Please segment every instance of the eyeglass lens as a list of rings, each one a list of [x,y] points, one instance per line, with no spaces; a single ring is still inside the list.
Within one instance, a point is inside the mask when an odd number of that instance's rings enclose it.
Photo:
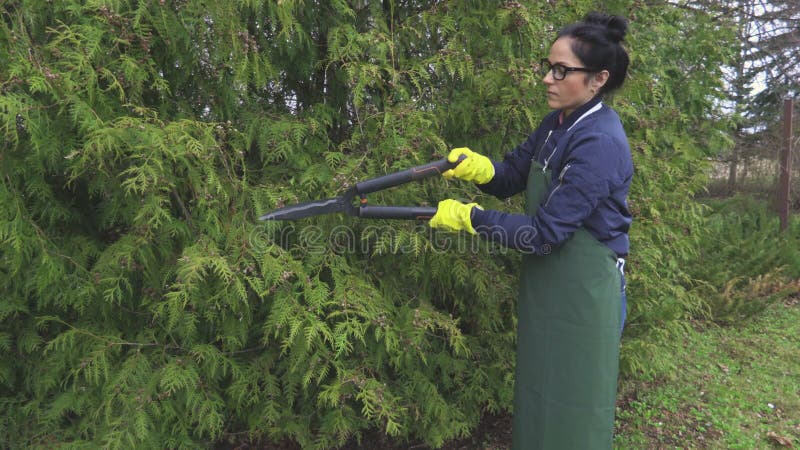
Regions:
[[[560,64],[551,64],[549,60],[545,59],[541,61],[541,72],[542,76],[546,76],[549,71],[555,80],[563,80],[565,77],[567,72],[566,67]]]

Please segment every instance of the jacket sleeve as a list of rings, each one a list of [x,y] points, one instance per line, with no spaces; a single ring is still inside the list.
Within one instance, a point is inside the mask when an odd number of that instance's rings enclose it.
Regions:
[[[620,146],[610,136],[600,133],[587,133],[580,136],[575,136],[570,146],[567,161],[563,164],[558,177],[550,186],[546,195],[533,217],[520,214],[511,214],[490,210],[483,211],[473,207],[472,214],[472,225],[478,233],[491,240],[523,252],[544,255],[548,254],[572,235],[591,214],[600,202],[609,196],[613,186],[618,183],[620,162]]]
[[[534,146],[539,132],[537,128],[523,143],[519,145],[512,151],[506,154],[503,160],[499,162],[493,161],[495,174],[491,181],[485,184],[477,184],[478,188],[485,193],[493,195],[501,199],[504,199],[523,191],[525,189],[532,158],[535,150]]]

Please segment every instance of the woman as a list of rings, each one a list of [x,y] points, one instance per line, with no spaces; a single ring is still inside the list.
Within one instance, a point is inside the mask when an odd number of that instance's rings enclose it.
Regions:
[[[628,231],[632,220],[626,202],[633,171],[630,149],[618,115],[601,101],[604,95],[621,86],[626,76],[629,58],[621,43],[628,28],[625,19],[592,12],[581,21],[563,28],[552,45],[547,59],[542,60],[548,104],[553,110],[530,136],[498,163],[466,148],[454,149],[447,157],[454,162],[461,154],[468,157],[446,176],[475,182],[482,191],[503,198],[526,190],[526,215],[484,210],[474,203],[465,205],[454,200],[443,200],[430,223],[432,227],[476,233],[523,252],[518,309],[518,338],[514,409],[513,448],[518,449],[573,449],[612,448],[620,336],[625,316],[624,280],[622,270],[629,246]]]

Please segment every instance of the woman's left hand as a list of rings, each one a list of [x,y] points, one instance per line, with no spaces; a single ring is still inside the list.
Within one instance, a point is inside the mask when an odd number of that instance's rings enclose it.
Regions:
[[[472,226],[470,214],[473,207],[484,209],[476,203],[464,204],[456,200],[450,199],[439,201],[437,212],[430,220],[429,225],[433,228],[437,228],[452,231],[459,231],[464,230],[472,234],[477,234]]]

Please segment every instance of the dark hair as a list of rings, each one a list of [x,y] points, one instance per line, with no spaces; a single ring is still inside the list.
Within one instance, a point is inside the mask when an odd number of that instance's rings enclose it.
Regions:
[[[556,40],[562,37],[570,37],[574,38],[571,49],[581,62],[587,67],[599,70],[608,70],[610,75],[606,83],[601,89],[599,93],[601,95],[619,88],[623,83],[626,77],[629,60],[628,54],[621,44],[626,34],[628,26],[626,21],[623,17],[594,12],[586,15],[582,21],[564,27],[559,33]]]

